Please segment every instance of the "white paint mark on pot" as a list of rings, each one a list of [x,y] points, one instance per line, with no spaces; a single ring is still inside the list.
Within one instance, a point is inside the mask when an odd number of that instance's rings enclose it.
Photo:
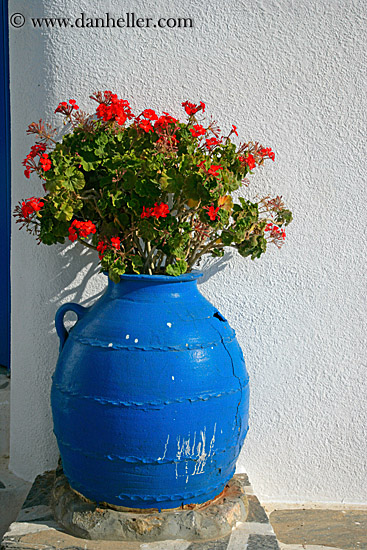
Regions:
[[[138,343],[138,339],[137,338],[133,341],[136,343]]]
[[[112,342],[108,344],[108,347],[113,347],[113,343]]]
[[[212,437],[209,446],[209,450],[207,447],[206,426],[199,434],[200,440],[196,444],[196,431],[194,434],[193,440],[191,443],[191,434],[189,433],[187,438],[179,436],[177,439],[177,450],[176,457],[177,461],[175,465],[176,473],[176,478],[183,476],[185,476],[187,484],[188,480],[188,476],[198,475],[203,474],[208,459],[213,453],[215,441],[216,427],[215,423]],[[190,474],[189,470],[190,466],[192,470]],[[181,471],[179,474],[179,468]]]
[[[166,455],[169,441],[170,435],[169,436],[168,434],[167,439],[164,449],[164,452],[162,457],[158,458],[158,461],[163,460],[164,460],[164,459]]]
[[[167,325],[170,329],[172,327],[172,323],[171,322],[167,322]]]
[[[130,337],[130,336],[128,333],[126,336],[126,339],[129,339]]]
[[[172,380],[175,380],[174,376],[172,376]]]

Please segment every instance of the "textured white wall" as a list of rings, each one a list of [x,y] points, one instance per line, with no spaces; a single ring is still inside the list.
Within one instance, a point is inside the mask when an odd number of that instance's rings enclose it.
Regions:
[[[203,101],[224,128],[236,123],[243,137],[260,141],[275,150],[278,158],[252,177],[253,192],[281,194],[294,212],[295,222],[289,227],[287,243],[280,252],[275,247],[257,262],[229,255],[216,267],[208,263],[210,278],[201,285],[202,292],[215,303],[232,324],[244,351],[251,379],[251,428],[238,467],[248,472],[256,491],[264,500],[366,502],[367,415],[365,338],[366,290],[365,280],[366,228],[365,204],[366,52],[365,0],[279,0],[215,1],[181,0],[173,2],[136,0],[127,7],[117,0],[10,0],[10,13],[20,12],[27,16],[100,16],[107,12],[120,17],[128,11],[147,17],[193,17],[194,29],[32,29],[28,23],[21,29],[11,31],[11,80],[14,201],[39,193],[39,183],[24,179],[20,163],[33,141],[25,136],[26,124],[43,116],[55,121],[53,111],[59,101],[75,97],[83,108],[92,107],[88,94],[98,89],[111,89],[130,100],[135,108],[149,107],[179,115],[181,100]],[[58,342],[53,329],[53,314],[62,301],[74,300],[85,304],[101,291],[104,283],[89,252],[77,259],[78,246],[53,248],[37,246],[31,237],[14,229],[12,240],[12,378],[11,469],[29,479],[55,464],[57,452],[52,430],[49,401],[51,376],[56,362]]]

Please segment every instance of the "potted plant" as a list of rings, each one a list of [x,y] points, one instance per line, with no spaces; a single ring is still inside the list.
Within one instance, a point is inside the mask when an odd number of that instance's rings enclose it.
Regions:
[[[188,118],[184,123],[169,114],[146,109],[134,116],[129,102],[106,90],[90,96],[98,104],[94,115],[83,113],[73,99],[59,104],[55,112],[61,114],[67,127],[62,136],[41,120],[28,126],[27,134],[36,135],[36,142],[23,162],[27,179],[33,171],[42,179],[45,195],[22,201],[15,209],[16,220],[45,245],[75,241],[98,252],[101,269],[109,278],[106,293],[89,309],[76,304],[63,304],[56,314],[56,327],[60,340],[60,356],[53,380],[51,400],[56,434],[65,473],[72,487],[90,499],[133,508],[175,508],[183,504],[205,502],[219,494],[232,475],[248,426],[248,378],[241,350],[227,321],[199,292],[196,284],[200,273],[194,269],[206,253],[220,258],[227,247],[234,247],[243,257],[259,258],[270,241],[280,247],[285,239],[284,228],[293,218],[280,197],[232,200],[233,192],[248,184],[247,175],[267,160],[276,158],[271,149],[253,142],[234,144],[237,128],[233,125],[225,136],[214,121],[204,121],[205,104],[181,103]],[[79,318],[69,335],[62,321],[67,310],[74,310]]]

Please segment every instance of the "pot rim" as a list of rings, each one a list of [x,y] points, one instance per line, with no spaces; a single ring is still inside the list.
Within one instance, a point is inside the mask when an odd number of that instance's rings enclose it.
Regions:
[[[154,282],[164,282],[175,283],[193,281],[198,279],[203,276],[203,272],[196,270],[178,276],[162,275],[136,274],[126,274],[120,275],[120,280],[132,280],[136,281],[138,280]],[[108,278],[108,272],[103,272],[104,276],[105,274]]]

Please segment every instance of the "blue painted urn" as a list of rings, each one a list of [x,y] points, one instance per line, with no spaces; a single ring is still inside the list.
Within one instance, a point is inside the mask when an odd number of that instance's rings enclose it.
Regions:
[[[56,327],[60,340],[60,354],[53,380],[51,398],[55,433],[60,451],[64,471],[72,488],[92,500],[130,508],[146,509],[150,508],[169,509],[192,503],[202,503],[212,499],[221,492],[234,473],[235,465],[248,429],[249,385],[244,359],[233,329],[212,304],[202,296],[197,287],[199,271],[177,277],[154,275],[123,275],[117,284],[109,280],[105,292],[90,309],[71,303],[60,306],[56,316]],[[78,315],[78,321],[68,334],[63,321],[65,313],[72,310]]]

